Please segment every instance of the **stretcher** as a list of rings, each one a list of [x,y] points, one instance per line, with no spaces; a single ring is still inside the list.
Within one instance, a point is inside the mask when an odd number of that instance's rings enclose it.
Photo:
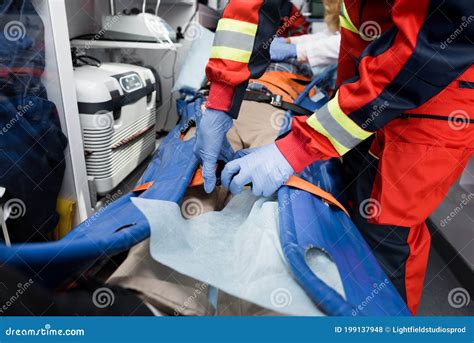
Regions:
[[[405,304],[382,270],[343,207],[343,184],[339,161],[333,160],[314,164],[298,176],[314,185],[318,192],[302,191],[297,184],[291,183],[281,188],[278,193],[280,220],[280,234],[283,251],[296,279],[317,305],[328,315],[410,315]],[[183,135],[191,126],[199,125],[203,98],[198,93],[195,97],[177,100],[179,123],[166,137],[152,159],[136,190],[116,200],[78,226],[61,240],[47,243],[29,243],[0,247],[0,261],[29,273],[35,272],[47,287],[56,287],[75,277],[100,261],[129,249],[150,236],[150,230],[145,218],[131,202],[133,197],[171,201],[178,203],[182,200],[189,185],[195,183],[198,161],[193,153],[194,138],[184,142]],[[306,253],[313,248],[321,249],[336,263],[347,295],[345,299],[315,276],[306,262]],[[307,100],[307,93],[302,93],[297,103],[311,110],[319,108],[327,99],[317,103]],[[323,85],[329,75],[323,75],[314,80],[308,87]],[[324,192],[331,193],[334,197],[325,196]]]

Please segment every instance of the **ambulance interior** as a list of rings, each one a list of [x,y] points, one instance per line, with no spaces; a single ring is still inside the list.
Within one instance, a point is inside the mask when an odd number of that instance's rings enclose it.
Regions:
[[[67,139],[64,151],[64,176],[50,181],[59,181],[56,211],[58,215],[57,222],[49,232],[38,229],[36,233],[14,234],[22,226],[14,221],[30,215],[30,206],[41,213],[41,206],[15,204],[20,213],[9,210],[0,211],[3,234],[2,265],[10,265],[10,252],[35,259],[33,250],[55,251],[54,242],[63,240],[65,249],[72,245],[70,235],[77,227],[84,233],[81,239],[100,240],[93,232],[106,225],[115,225],[112,217],[107,223],[101,218],[111,210],[118,211],[113,204],[134,194],[159,191],[160,181],[167,185],[166,176],[150,181],[150,176],[159,171],[167,157],[158,150],[164,144],[172,145],[194,139],[196,123],[191,119],[177,131],[177,124],[194,99],[205,95],[203,75],[219,17],[227,1],[215,0],[100,1],[96,0],[32,0],[32,4],[44,27],[44,71],[40,78],[48,100],[56,106],[60,129]],[[58,263],[54,268],[75,268],[72,260],[82,265],[80,273],[60,282],[62,288],[83,278],[91,278],[105,285],[117,285],[136,292],[161,293],[155,297],[167,297],[168,304],[163,311],[147,294],[143,298],[152,304],[158,315],[214,315],[219,307],[218,315],[264,315],[299,314],[290,310],[278,312],[278,306],[265,307],[264,294],[252,293],[255,299],[263,299],[259,306],[234,294],[228,294],[198,278],[183,265],[176,263],[182,273],[175,273],[169,265],[147,269],[142,264],[153,265],[156,251],[151,250],[142,230],[135,237],[132,233],[121,241],[113,240],[104,244],[115,247],[81,262],[81,246],[75,247],[64,263]],[[433,241],[418,316],[450,316],[473,315],[472,303],[461,307],[453,305],[450,299],[453,290],[461,289],[474,296],[474,160],[471,160],[463,175],[452,187],[443,202],[427,222]],[[235,151],[271,143],[277,138],[288,119],[282,110],[271,103],[258,104],[247,99],[241,110],[241,117],[235,124],[228,141]],[[226,211],[229,203],[245,208],[245,199],[231,197],[223,190],[210,195],[203,193],[198,172],[191,177],[197,186],[182,189],[181,185],[176,185],[176,192],[181,194],[180,209],[184,220],[192,219],[204,213]],[[321,1],[293,0],[294,4],[304,16],[313,34],[325,30]],[[321,278],[335,289],[341,287],[337,268],[324,253],[316,260],[327,269],[318,272]],[[0,210],[12,204],[11,190],[0,184]],[[306,85],[322,74],[331,82],[333,69],[323,69],[307,78]],[[171,168],[166,172],[178,175],[187,168],[185,159],[178,159],[175,169]],[[244,119],[252,121],[259,113],[267,122],[252,122],[254,133],[243,133],[247,128]],[[178,232],[184,221],[170,224],[176,230],[173,234],[189,243],[185,232]],[[180,252],[163,246],[168,255],[160,258],[180,260]],[[120,224],[113,230],[125,235],[129,225],[136,225],[134,219],[127,225]],[[45,280],[41,273],[45,285],[59,286],[57,280]],[[186,302],[173,311],[170,303]],[[167,189],[166,197],[173,201],[173,191]],[[293,291],[293,302],[306,298],[297,296]],[[49,268],[34,266],[35,273]],[[19,111],[28,111],[28,101]],[[20,245],[32,243],[22,252]],[[239,213],[225,212],[235,216],[238,221]],[[297,66],[297,75],[305,75]],[[283,64],[289,70],[295,66]],[[200,224],[212,223],[212,218]],[[185,301],[191,297],[192,305]]]

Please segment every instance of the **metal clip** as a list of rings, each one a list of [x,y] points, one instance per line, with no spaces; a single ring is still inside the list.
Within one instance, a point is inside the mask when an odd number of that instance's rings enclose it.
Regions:
[[[282,105],[282,96],[280,95],[272,95],[271,101],[270,104],[276,107],[281,107]]]

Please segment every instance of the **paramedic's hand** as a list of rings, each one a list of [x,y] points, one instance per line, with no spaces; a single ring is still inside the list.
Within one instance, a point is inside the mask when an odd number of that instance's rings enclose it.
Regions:
[[[269,197],[274,193],[295,173],[293,169],[275,144],[271,144],[260,148],[246,150],[239,152],[239,156],[244,156],[228,163],[225,167],[222,173],[221,178],[223,186],[227,188],[234,194],[240,193],[246,185],[252,184],[252,193],[256,196],[262,196]]]
[[[210,193],[214,190],[216,183],[216,171],[217,161],[223,148],[225,148],[228,143],[226,137],[227,132],[229,131],[233,124],[233,119],[224,112],[211,109],[206,109],[202,118],[196,134],[196,143],[194,149],[194,153],[201,161],[203,166],[202,170],[204,182],[205,192]]]
[[[295,44],[288,43],[282,38],[275,38],[272,43],[270,47],[270,56],[272,61],[280,62],[288,59],[297,57],[297,52]]]

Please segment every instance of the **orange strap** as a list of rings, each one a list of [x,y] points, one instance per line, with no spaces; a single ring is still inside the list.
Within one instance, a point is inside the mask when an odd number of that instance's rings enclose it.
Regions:
[[[199,186],[204,185],[204,180],[202,174],[202,168],[203,167],[199,166],[192,178],[190,183],[189,186],[190,187],[195,187]]]
[[[258,79],[251,79],[249,83],[259,83],[264,85],[271,93],[282,96],[283,100],[287,102],[293,103],[297,98],[300,93],[304,91],[306,87],[311,81],[311,79],[305,76],[296,75],[293,73],[277,71],[272,72],[267,72]],[[315,94],[314,87],[310,92],[310,96]]]
[[[333,195],[325,191],[311,183],[304,180],[296,176],[291,176],[285,185],[289,187],[300,189],[319,197],[331,205],[336,206],[349,216],[349,212],[345,208]]]
[[[311,183],[300,178],[296,176],[291,176],[284,186],[286,186],[302,190],[314,195],[320,198],[331,205],[336,206],[349,216],[349,213],[343,205],[331,194],[325,191]],[[201,166],[196,171],[188,187],[193,187],[200,186],[204,184]],[[143,192],[149,189],[155,182],[149,182],[139,186],[132,191],[134,193],[139,192]]]
[[[136,193],[143,192],[149,189],[155,183],[153,182],[149,182],[144,184],[143,184],[136,187],[136,188],[132,190],[132,193]]]
[[[204,182],[202,174],[202,167],[199,167],[196,171],[191,180],[189,187],[195,187],[200,186],[204,184]],[[154,182],[153,181],[137,186],[134,190],[133,188],[132,193],[141,193],[146,191],[153,186]]]

